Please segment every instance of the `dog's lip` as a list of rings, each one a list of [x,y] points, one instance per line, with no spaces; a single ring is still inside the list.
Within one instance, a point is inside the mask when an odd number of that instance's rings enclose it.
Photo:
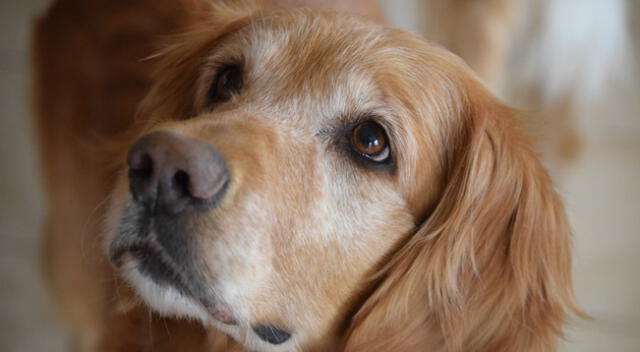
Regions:
[[[185,280],[181,269],[163,253],[161,248],[152,241],[146,240],[138,240],[125,247],[121,247],[111,252],[111,259],[116,267],[123,267],[127,257],[136,262],[136,270],[159,286],[171,286],[201,305],[214,319],[224,324],[231,325],[237,325],[238,323],[230,306],[211,296],[198,295],[194,293],[194,289]],[[160,272],[155,271],[160,268]]]
[[[184,279],[184,275],[181,274],[182,270],[166,255],[154,245],[146,244],[137,244],[128,248],[127,253],[137,261],[137,268],[140,272],[160,286],[172,286],[184,293],[189,293],[189,286]]]
[[[237,325],[238,323],[230,307],[226,304],[217,300],[204,299],[200,299],[200,301],[211,316],[215,319],[224,324],[231,325]]]

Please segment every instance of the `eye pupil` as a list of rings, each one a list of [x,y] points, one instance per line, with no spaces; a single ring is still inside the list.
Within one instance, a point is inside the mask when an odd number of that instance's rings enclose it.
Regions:
[[[242,86],[242,77],[240,68],[236,65],[229,65],[221,68],[218,72],[210,89],[209,96],[209,104],[227,101],[235,94],[239,92]]]
[[[375,129],[370,126],[365,126],[360,128],[357,136],[359,144],[365,147],[365,149],[369,150],[373,149],[381,144],[379,132]]]

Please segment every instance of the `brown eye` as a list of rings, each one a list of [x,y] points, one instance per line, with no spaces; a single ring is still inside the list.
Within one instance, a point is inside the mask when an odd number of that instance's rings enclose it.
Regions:
[[[238,93],[242,87],[242,73],[240,67],[237,65],[228,65],[222,67],[218,72],[210,88],[208,96],[208,103],[211,104],[226,101],[230,99],[232,95]]]
[[[353,129],[350,140],[352,148],[361,155],[375,162],[386,162],[389,158],[390,154],[387,136],[383,127],[377,123],[372,121],[368,121],[357,125],[354,129]]]

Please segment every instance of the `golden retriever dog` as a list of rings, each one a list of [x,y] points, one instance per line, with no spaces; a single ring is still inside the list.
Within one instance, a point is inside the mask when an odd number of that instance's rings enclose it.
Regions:
[[[571,233],[562,204],[529,141],[519,128],[518,113],[496,100],[461,59],[419,36],[346,13],[245,2],[214,2],[210,10],[193,0],[103,1],[60,0],[38,24],[35,41],[36,113],[49,208],[44,247],[44,265],[48,283],[77,351],[553,351],[569,316],[580,313],[574,305],[571,280]],[[186,35],[168,36],[187,29]]]

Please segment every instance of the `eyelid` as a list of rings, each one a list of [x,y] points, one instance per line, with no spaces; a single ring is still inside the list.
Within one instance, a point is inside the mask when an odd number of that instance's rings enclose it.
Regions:
[[[387,144],[383,150],[382,150],[378,153],[374,155],[368,156],[367,157],[377,162],[383,162],[390,157],[390,147],[388,143]]]

